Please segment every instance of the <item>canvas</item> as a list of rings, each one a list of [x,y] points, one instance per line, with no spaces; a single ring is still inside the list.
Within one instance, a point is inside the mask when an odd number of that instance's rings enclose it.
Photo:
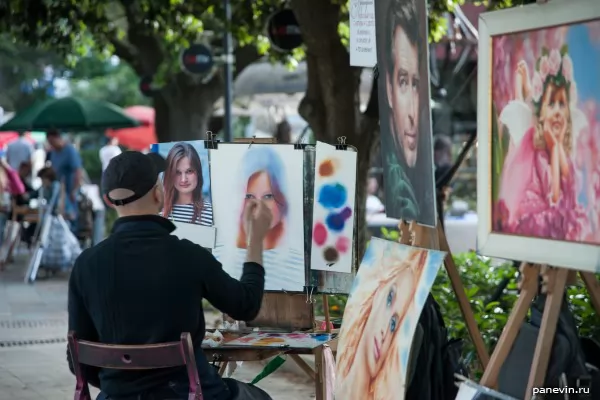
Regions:
[[[600,260],[600,190],[600,110],[600,10],[594,1],[584,0],[573,7],[564,1],[504,12],[483,14],[483,32],[489,32],[480,47],[487,48],[489,64],[480,67],[480,79],[479,130],[479,163],[478,192],[480,224],[478,243],[483,254],[500,257],[594,271]],[[526,14],[534,10],[541,16],[535,26],[525,20]]]
[[[311,268],[315,270],[350,273],[353,265],[354,223],[355,207],[356,177],[357,153],[351,150],[336,150],[336,147],[317,141],[316,148],[314,190],[314,197],[312,233]]]
[[[339,335],[336,378],[336,399],[399,400],[404,399],[406,388],[405,382],[410,349],[414,333],[423,307],[446,253],[407,246],[394,242],[376,238],[372,238],[364,255],[346,306]]]
[[[305,256],[306,268],[309,274],[309,285],[316,287],[315,293],[344,294],[348,294],[352,285],[354,275],[352,274],[310,269],[310,265],[312,248],[311,244],[312,236],[312,224],[304,224],[305,244]],[[314,199],[315,161],[316,152],[314,147],[307,147],[304,152],[304,191],[305,195],[304,202],[304,210],[305,220],[312,220],[313,216]]]
[[[273,333],[255,332],[225,343],[226,346],[247,346],[270,347],[285,347],[297,349],[313,349],[332,340],[337,336],[336,334],[295,332],[291,333]]]
[[[213,214],[211,197],[209,163],[208,151],[205,147],[202,140],[194,141],[160,143],[151,145],[151,151],[159,154],[166,159],[167,164],[165,172],[161,175],[164,191],[164,206],[160,214],[173,221],[178,228],[173,234],[208,248],[214,248],[216,237],[216,231],[213,227]]]
[[[217,150],[210,150],[212,186],[214,205],[214,222],[217,229],[217,245],[213,253],[230,275],[237,278],[241,276],[246,254],[247,238],[242,221],[242,212],[247,199],[262,199],[272,212],[273,218],[270,230],[264,242],[263,262],[266,273],[265,282],[265,291],[291,291],[302,292],[306,283],[304,246],[303,187],[303,151],[294,149],[294,145],[260,144],[234,144],[219,144]]]
[[[377,63],[379,72],[378,91],[381,140],[381,153],[384,172],[385,202],[385,211],[387,216],[434,227],[437,223],[431,123],[426,1],[422,0],[377,0],[375,6],[377,49]]]

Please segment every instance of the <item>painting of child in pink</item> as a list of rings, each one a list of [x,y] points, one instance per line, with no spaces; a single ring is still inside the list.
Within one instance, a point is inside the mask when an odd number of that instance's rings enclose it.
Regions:
[[[600,237],[595,233],[600,225],[596,208],[600,198],[592,188],[600,176],[598,153],[596,144],[600,143],[600,119],[597,113],[585,113],[582,106],[597,103],[600,98],[600,84],[597,73],[600,68],[600,46],[592,37],[600,22],[589,23],[494,37],[493,88],[492,92],[496,126],[491,127],[496,136],[492,139],[493,187],[493,230],[497,232],[548,239],[600,244]]]

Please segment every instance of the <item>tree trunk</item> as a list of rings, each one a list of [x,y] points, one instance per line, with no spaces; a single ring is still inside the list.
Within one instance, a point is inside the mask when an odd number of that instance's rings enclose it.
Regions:
[[[219,77],[215,77],[205,84],[199,83],[189,84],[189,78],[182,84],[178,84],[182,79],[176,79],[156,93],[153,98],[153,104],[155,111],[155,128],[158,142],[197,140],[206,139],[209,121],[214,109],[214,104],[221,95],[223,86]]]
[[[336,145],[338,137],[345,136],[347,144],[355,146],[358,151],[356,197],[355,213],[358,224],[358,259],[362,259],[368,234],[366,224],[366,185],[378,120],[376,115],[360,112],[359,88],[361,68],[350,67],[349,53],[341,41],[338,31],[340,19],[340,6],[334,4],[329,0],[291,0],[291,6],[296,16],[306,45],[308,82],[306,94],[299,107],[299,112],[309,123],[317,140]],[[371,96],[377,96],[376,84]]]

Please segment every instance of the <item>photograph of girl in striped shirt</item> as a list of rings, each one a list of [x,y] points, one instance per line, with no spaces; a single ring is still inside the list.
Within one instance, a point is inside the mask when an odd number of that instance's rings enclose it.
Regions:
[[[205,226],[213,226],[213,215],[210,191],[210,177],[208,165],[208,150],[204,148],[204,142],[200,140],[185,142],[161,143],[153,146],[153,151],[166,156],[167,167],[163,175],[164,199],[164,207],[161,213],[164,217],[176,222],[188,223]]]

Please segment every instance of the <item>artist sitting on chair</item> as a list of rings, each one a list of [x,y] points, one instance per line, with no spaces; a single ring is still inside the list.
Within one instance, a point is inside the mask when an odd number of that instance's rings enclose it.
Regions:
[[[182,240],[171,234],[175,229],[173,223],[158,214],[163,205],[163,190],[158,176],[165,168],[165,160],[155,153],[146,154],[129,151],[113,158],[104,173],[102,183],[105,200],[114,206],[119,216],[114,225],[111,236],[93,248],[85,250],[76,261],[69,281],[69,330],[73,330],[80,339],[111,344],[147,344],[177,341],[182,332],[191,332],[196,350],[195,355],[204,400],[272,399],[267,393],[257,387],[219,376],[216,369],[210,366],[200,346],[205,334],[205,324],[202,303],[203,297],[220,310],[238,320],[252,320],[259,312],[264,290],[265,272],[262,266],[263,240],[271,223],[271,213],[261,200],[248,201],[243,218],[249,235],[249,244],[242,276],[239,282],[224,272],[220,263],[205,249],[187,240]],[[86,366],[83,372],[90,383],[102,389],[98,399],[107,400],[188,399],[188,380],[185,367],[142,371],[100,370]],[[68,356],[71,371],[72,362]]]

